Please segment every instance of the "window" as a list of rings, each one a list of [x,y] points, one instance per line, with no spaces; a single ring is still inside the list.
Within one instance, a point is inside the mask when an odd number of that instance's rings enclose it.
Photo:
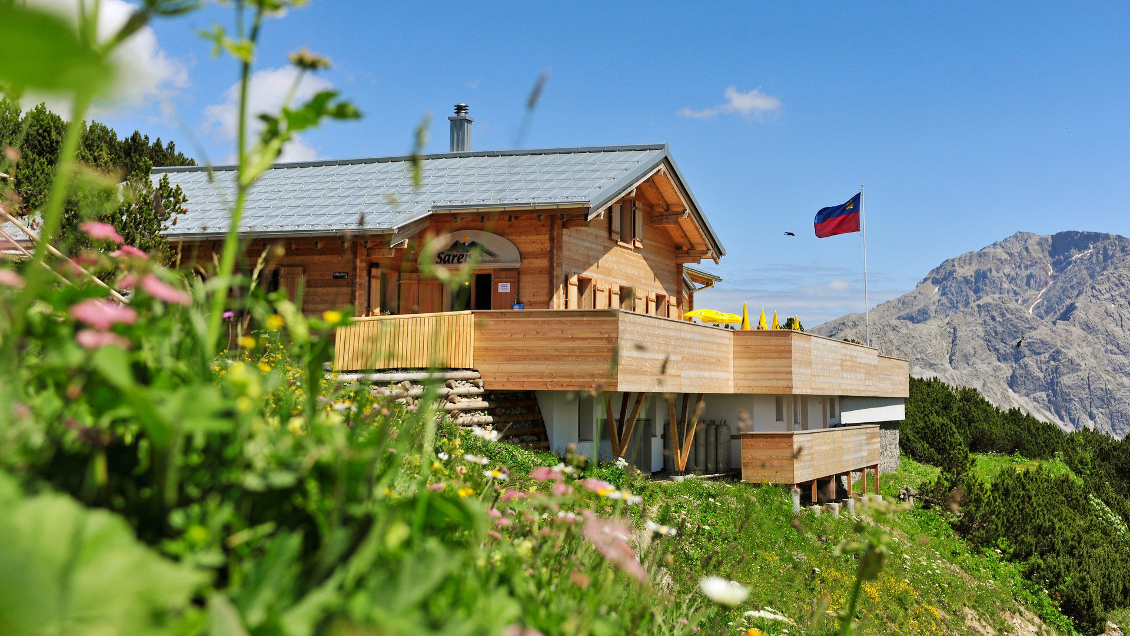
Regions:
[[[655,316],[668,317],[668,297],[664,294],[655,294],[653,312]]]
[[[784,409],[785,411],[784,398],[781,396],[775,396],[775,420],[778,422],[784,422],[785,418]]]
[[[620,287],[619,295],[620,307],[622,310],[635,311],[635,307],[636,299],[634,289],[630,287]]]
[[[838,418],[837,406],[837,397],[829,397],[829,418],[834,420]]]
[[[577,402],[578,410],[578,441],[585,442],[589,442],[593,441],[595,419],[594,415],[595,409],[595,402],[592,396],[585,394],[581,395]]]
[[[594,296],[594,283],[591,278],[579,277],[579,306],[583,309],[592,309],[595,307]]]
[[[634,200],[626,200],[622,203],[610,206],[610,233],[613,240],[638,247],[642,245],[643,229],[643,211]]]
[[[793,424],[800,424],[801,422],[800,415],[801,417],[800,400],[800,396],[793,396]]]

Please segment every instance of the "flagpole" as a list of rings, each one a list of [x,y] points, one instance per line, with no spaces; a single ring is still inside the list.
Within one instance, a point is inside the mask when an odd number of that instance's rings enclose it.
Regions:
[[[869,320],[869,304],[868,289],[867,266],[866,235],[865,207],[864,194],[864,185],[861,184],[860,195],[860,209],[861,233],[863,260],[864,286],[865,300],[865,320],[866,338],[867,346],[871,346],[871,340]]]

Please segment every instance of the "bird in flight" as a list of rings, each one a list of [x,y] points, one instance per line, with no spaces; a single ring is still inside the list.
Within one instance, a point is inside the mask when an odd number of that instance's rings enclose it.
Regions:
[[[794,236],[796,235],[792,232],[787,231],[783,233],[787,236]]]
[[[1016,342],[1015,346],[1016,348],[1020,348],[1022,344],[1023,340],[1022,338]]]

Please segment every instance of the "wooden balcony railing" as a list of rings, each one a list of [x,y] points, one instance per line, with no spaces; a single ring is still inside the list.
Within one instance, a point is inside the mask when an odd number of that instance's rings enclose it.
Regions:
[[[337,370],[355,370],[397,368],[474,368],[474,315],[471,311],[355,318],[353,324],[338,329],[336,333],[333,368]]]
[[[907,397],[909,393],[908,362],[882,356],[872,348],[793,331],[735,331],[627,311],[607,310],[500,310],[360,318],[352,325],[339,329],[333,369],[340,371],[437,366],[478,369],[486,386],[503,390],[578,390],[601,389],[626,392],[709,393],[830,395]]]
[[[743,481],[759,483],[796,484],[848,473],[878,466],[880,459],[880,427],[875,424],[790,432],[745,432],[739,434],[741,445],[741,469]]]

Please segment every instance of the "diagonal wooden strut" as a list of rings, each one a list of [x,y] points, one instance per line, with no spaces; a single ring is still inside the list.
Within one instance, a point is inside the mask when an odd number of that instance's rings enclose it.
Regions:
[[[637,393],[629,419],[626,423],[622,422],[620,430],[624,433],[620,441],[621,446],[620,451],[618,456],[622,457],[626,453],[627,445],[631,438],[644,398],[644,393]],[[627,399],[630,394],[625,393],[625,406]]]
[[[684,394],[682,400],[681,417],[676,419],[676,409],[673,398],[668,400],[668,410],[672,452],[674,456],[674,465],[677,471],[685,471],[699,418],[703,408],[704,393],[695,395],[695,406],[693,412],[688,414],[689,406],[692,398],[690,394]]]

